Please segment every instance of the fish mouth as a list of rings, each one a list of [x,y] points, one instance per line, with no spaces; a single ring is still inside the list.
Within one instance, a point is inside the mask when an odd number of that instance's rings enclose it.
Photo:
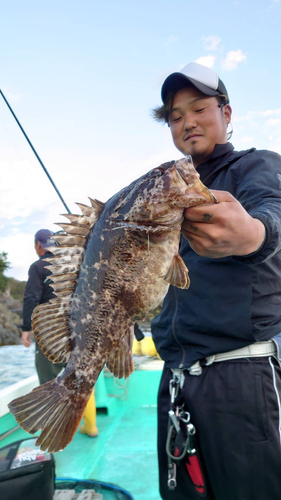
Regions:
[[[217,199],[213,193],[202,183],[200,179],[198,179],[194,185],[193,188],[194,190],[204,196],[204,198],[210,202],[211,203],[215,203],[215,204],[219,203]]]
[[[185,172],[180,163],[177,165],[179,166],[175,165],[177,172],[188,188],[189,194],[193,193],[201,198],[205,199],[209,203],[213,204],[213,203],[217,204],[218,201],[214,194],[202,183],[197,172],[195,177],[194,175],[189,176],[188,170]],[[187,169],[188,169],[189,165],[187,163]],[[192,166],[192,173],[194,168],[193,166]]]

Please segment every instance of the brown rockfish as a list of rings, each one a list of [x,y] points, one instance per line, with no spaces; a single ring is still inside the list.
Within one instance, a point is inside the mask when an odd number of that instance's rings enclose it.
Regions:
[[[71,223],[59,224],[65,233],[53,236],[59,245],[48,248],[54,256],[48,260],[56,298],[35,308],[32,317],[32,326],[37,343],[47,358],[56,363],[67,363],[63,372],[56,378],[36,388],[30,393],[11,402],[9,408],[22,428],[32,434],[43,429],[36,443],[44,450],[55,452],[66,447],[75,434],[96,381],[105,364],[116,377],[130,376],[134,368],[132,354],[132,324],[144,318],[162,302],[170,284],[182,288],[189,288],[188,270],[178,252],[183,211],[187,207],[217,202],[215,197],[201,182],[189,156],[178,161],[166,163],[144,175],[116,194],[104,204],[90,199],[92,207],[77,203],[83,215],[65,215]]]

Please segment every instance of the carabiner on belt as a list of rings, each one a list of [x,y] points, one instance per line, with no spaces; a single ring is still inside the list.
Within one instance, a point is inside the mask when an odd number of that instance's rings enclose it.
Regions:
[[[201,497],[205,497],[207,493],[206,484],[198,450],[197,449],[195,436],[196,430],[194,426],[190,421],[190,416],[189,412],[185,411],[184,405],[176,407],[175,400],[178,395],[179,391],[183,386],[184,380],[184,375],[182,370],[173,370],[173,379],[171,379],[169,384],[170,394],[170,409],[168,413],[169,417],[167,441],[166,442],[166,451],[168,459],[168,488],[173,491],[177,485],[176,476],[177,466],[182,459],[190,479],[197,494]]]
[[[168,434],[166,444],[166,449],[168,460],[168,487],[171,491],[175,489],[177,484],[176,479],[176,467],[177,461],[181,460],[186,453],[186,451],[188,444],[186,440],[182,429],[180,423],[179,415],[182,414],[182,409],[175,406],[175,400],[179,392],[179,389],[182,388],[184,381],[184,375],[182,370],[173,370],[173,377],[170,381],[169,385],[170,397],[170,404],[169,417]]]

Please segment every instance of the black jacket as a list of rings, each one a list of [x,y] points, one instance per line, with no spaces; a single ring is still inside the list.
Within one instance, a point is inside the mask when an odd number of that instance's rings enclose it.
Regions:
[[[50,279],[47,277],[52,273],[44,266],[48,266],[48,264],[42,260],[52,256],[51,252],[47,252],[29,267],[28,278],[24,294],[23,309],[23,320],[22,331],[31,331],[31,316],[34,308],[39,304],[47,302],[52,298],[55,297],[53,290],[50,286]]]
[[[168,366],[185,368],[197,361],[213,354],[225,352],[243,347],[257,341],[268,340],[281,331],[281,158],[278,154],[268,151],[258,151],[254,149],[238,152],[233,150],[233,146],[228,143],[223,145],[217,145],[208,161],[198,166],[197,170],[203,183],[209,188],[228,191],[240,202],[250,215],[261,220],[266,227],[266,239],[259,251],[246,257],[235,256],[216,259],[201,257],[192,250],[186,240],[182,238],[180,252],[189,270],[191,283],[189,290],[182,290],[171,286],[165,299],[161,314],[152,321],[152,331],[157,350]]]

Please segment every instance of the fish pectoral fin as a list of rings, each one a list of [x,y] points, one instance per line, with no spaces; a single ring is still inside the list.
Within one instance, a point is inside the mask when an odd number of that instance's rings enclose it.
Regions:
[[[63,383],[57,378],[36,388],[28,394],[14,400],[8,405],[9,409],[21,427],[26,431],[32,434],[42,429],[40,436],[36,441],[36,445],[40,446],[41,450],[47,450],[50,452],[56,452],[65,448],[72,440],[82,418],[86,405],[91,393],[78,396],[67,389]]]
[[[72,352],[71,329],[69,325],[69,311],[70,297],[65,297],[63,298],[56,298],[46,303],[37,306],[34,310],[32,316],[32,328],[36,341],[44,355],[53,363],[67,363]]]
[[[121,340],[118,345],[115,349],[111,351],[106,361],[106,366],[116,378],[128,378],[130,374],[134,372],[134,363],[132,354],[132,350],[133,340],[134,336],[133,329],[130,329],[128,333]]]
[[[174,256],[169,270],[164,278],[167,282],[179,288],[184,289],[189,288],[190,282],[189,276],[188,274],[188,270],[183,260],[179,254]]]

